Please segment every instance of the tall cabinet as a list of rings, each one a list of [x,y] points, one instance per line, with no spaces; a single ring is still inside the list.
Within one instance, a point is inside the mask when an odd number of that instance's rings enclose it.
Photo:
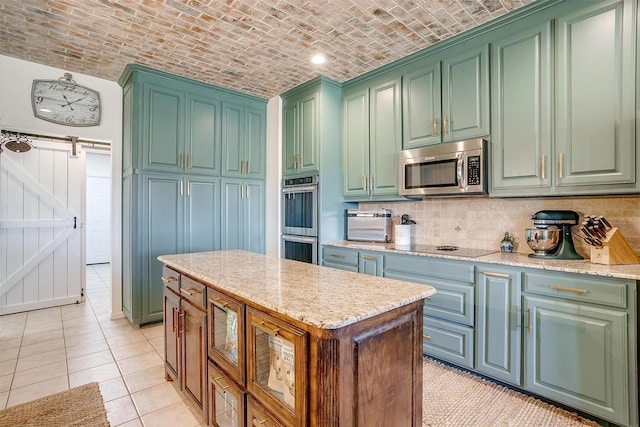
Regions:
[[[118,82],[123,88],[123,261],[123,311],[133,325],[162,321],[163,308],[162,285],[162,266],[155,258],[164,254],[207,251],[234,247],[259,252],[264,252],[264,188],[266,121],[266,101],[136,65],[128,65]],[[242,184],[237,196],[252,196],[249,214],[248,203],[240,204],[234,198],[226,197],[228,180],[239,180]],[[223,237],[222,229],[242,233],[240,244]],[[222,225],[227,219],[232,222],[232,226]]]

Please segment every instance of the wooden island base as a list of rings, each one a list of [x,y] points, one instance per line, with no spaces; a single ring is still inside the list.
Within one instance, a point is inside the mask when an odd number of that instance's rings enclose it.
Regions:
[[[183,393],[201,412],[209,426],[422,426],[422,326],[424,298],[436,292],[432,287],[368,276],[298,262],[238,251],[193,254],[162,256],[165,303],[165,367],[168,378],[177,380]]]

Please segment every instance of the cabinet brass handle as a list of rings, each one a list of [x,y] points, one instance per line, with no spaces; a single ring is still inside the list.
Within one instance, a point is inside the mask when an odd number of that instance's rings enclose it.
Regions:
[[[246,160],[246,166],[245,168],[246,174],[249,174],[250,169],[249,168],[249,160]]]
[[[241,185],[240,188],[240,197],[243,198],[244,198],[244,185]]]
[[[187,161],[187,169],[190,169],[191,167],[191,156],[189,152],[186,157]]]
[[[435,136],[439,135],[437,133],[437,121],[434,117],[433,122],[433,135]]]
[[[245,197],[248,198],[249,198],[249,186],[247,183],[245,191]]]
[[[541,179],[544,180],[545,178],[545,161],[546,157],[545,155],[541,155]]]
[[[175,307],[172,307],[172,330],[175,334],[176,330],[177,322],[176,317],[176,313],[177,311]]]
[[[511,276],[508,274],[503,273],[487,272],[486,272],[481,273],[487,276],[490,276],[504,278],[508,278]]]
[[[329,256],[337,258],[345,258],[345,256],[344,255],[334,254],[330,254]]]
[[[222,377],[215,377],[214,379],[213,377],[213,382],[223,390],[223,391],[229,388],[231,386],[225,384],[221,382]]]
[[[162,276],[164,277],[161,277],[163,281],[168,282],[173,282],[178,281],[178,278],[177,278],[173,276],[166,277]]]
[[[183,196],[183,182],[184,181],[180,180],[179,191],[179,195],[182,196]]]
[[[244,160],[241,160],[240,171],[241,174],[244,174]]]
[[[366,176],[362,176],[362,184],[363,190],[367,191],[367,185]]]
[[[527,310],[527,333],[529,334],[531,331],[531,310],[529,307]]]
[[[445,115],[442,120],[443,124],[443,128],[442,135],[446,135],[447,133],[447,120]]]
[[[184,163],[184,153],[181,152],[179,156],[179,169],[183,169]]]
[[[558,174],[559,178],[563,178],[563,153],[560,153],[559,155],[558,170]]]
[[[427,300],[431,300],[431,298],[432,297],[428,296],[423,299]]]
[[[270,335],[274,336],[278,336],[279,334],[279,328],[273,325],[269,324],[268,324],[264,321],[260,321],[259,324],[262,327],[263,331],[267,332]]]
[[[187,180],[186,184],[187,196],[190,196],[190,180]]]
[[[427,335],[423,335],[423,338],[426,339],[430,340],[431,338],[431,336]]]
[[[185,314],[186,313],[182,312],[178,315],[178,334],[179,336],[183,334],[184,334],[185,324],[184,320]]]
[[[252,417],[252,425],[256,427],[258,427],[265,424],[266,422],[266,420],[263,420],[259,421],[254,417]]]
[[[209,303],[220,307],[223,308],[223,309],[228,307],[228,303],[219,299],[215,298],[217,299],[209,299]]]
[[[180,289],[181,294],[183,294],[189,297],[191,297],[197,294],[201,294],[202,292],[199,290],[198,290],[191,288],[187,289],[183,288]]]
[[[371,260],[376,260],[376,257],[367,255],[361,255],[361,258]]]
[[[583,289],[575,288],[571,288],[554,285],[551,285],[550,288],[555,290],[572,292],[582,294],[587,294],[588,292],[587,290]]]
[[[370,175],[369,178],[369,190],[370,194],[372,192],[374,187],[373,186],[373,175]]]

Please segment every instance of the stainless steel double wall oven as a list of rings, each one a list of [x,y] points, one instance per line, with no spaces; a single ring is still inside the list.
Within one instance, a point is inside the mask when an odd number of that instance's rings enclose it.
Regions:
[[[318,260],[318,175],[312,175],[301,177],[283,179],[282,192],[282,233],[281,254],[283,258],[317,264]]]

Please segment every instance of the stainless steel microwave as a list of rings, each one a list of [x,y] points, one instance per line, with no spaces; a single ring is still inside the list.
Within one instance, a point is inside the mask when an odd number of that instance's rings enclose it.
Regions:
[[[478,195],[487,194],[487,141],[483,139],[474,139],[450,143],[446,143],[401,151],[399,157],[399,169],[400,195],[411,197],[420,197],[454,195]]]

